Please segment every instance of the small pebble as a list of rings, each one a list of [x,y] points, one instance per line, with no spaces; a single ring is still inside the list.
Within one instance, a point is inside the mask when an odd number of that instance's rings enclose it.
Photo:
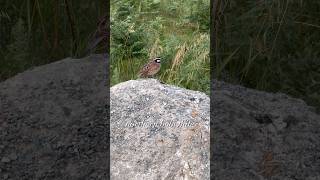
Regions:
[[[17,157],[16,153],[13,153],[9,155],[9,158],[12,160],[16,160],[17,158]]]
[[[1,162],[6,163],[10,162],[10,159],[7,157],[3,157],[1,160]]]

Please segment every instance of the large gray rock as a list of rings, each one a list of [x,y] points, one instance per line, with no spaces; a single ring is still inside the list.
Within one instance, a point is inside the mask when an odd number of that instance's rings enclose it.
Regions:
[[[108,88],[106,84],[106,61],[103,56],[97,55],[81,59],[68,58],[57,62],[32,69],[0,83],[0,179],[108,179],[108,152],[109,148],[107,136],[109,128],[106,109],[108,109]],[[315,113],[313,108],[309,107],[301,100],[292,98],[285,95],[261,92],[221,82],[213,81],[211,95],[211,134],[213,138],[210,150],[212,154],[211,174],[215,179],[254,180],[262,179],[285,180],[293,179],[304,180],[320,180],[320,116]],[[130,81],[116,85],[111,90],[112,116],[111,148],[112,179],[209,179],[209,98],[201,93],[162,84],[155,80],[144,80]],[[168,124],[161,124],[164,120]]]
[[[212,89],[211,110],[211,122],[213,123],[211,131],[213,138],[213,142],[211,150],[212,156],[211,172],[215,180],[227,179],[230,180],[259,180],[263,179],[284,180],[320,180],[320,116],[315,113],[313,108],[309,107],[301,100],[292,98],[283,94],[266,93],[216,81],[213,81]]]
[[[108,88],[106,85],[106,59],[101,55],[94,55],[81,59],[73,59],[69,58],[29,70],[5,81],[0,83],[0,179],[91,179],[107,179],[108,159],[108,148],[106,136],[108,128],[106,117],[105,105],[107,104]]]
[[[111,139],[110,143],[111,159],[111,180],[143,180],[141,179],[155,180],[164,179],[169,180],[173,179],[190,180],[204,180],[209,179],[209,146],[210,140],[209,131],[209,97],[202,93],[162,84],[158,81],[153,79],[145,80],[133,80],[118,84],[111,88],[111,112],[111,119],[110,123],[111,129]]]

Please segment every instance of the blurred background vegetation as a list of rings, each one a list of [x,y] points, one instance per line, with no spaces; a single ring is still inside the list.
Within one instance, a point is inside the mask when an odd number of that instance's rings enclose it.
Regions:
[[[47,0],[43,1],[39,0],[0,0],[0,81],[4,80],[16,74],[34,66],[45,64],[68,57],[79,57],[84,55],[88,42],[95,31],[97,27],[97,22],[102,15],[106,13],[107,3],[103,0],[94,1],[80,0]]]
[[[212,42],[212,60],[214,77],[228,82],[244,85],[251,88],[273,92],[282,92],[305,100],[308,104],[320,107],[320,1],[259,0],[251,1],[245,1],[215,0],[212,12],[213,31]],[[210,23],[209,0],[111,0],[111,85],[131,79],[136,79],[139,69],[151,58],[157,56],[162,57],[162,68],[157,78],[166,83],[209,93],[210,86],[209,45],[209,31]],[[8,78],[31,67],[49,63],[67,57],[81,57],[85,55],[87,45],[96,30],[99,18],[106,14],[106,3],[102,0],[96,1],[74,0],[48,0],[44,1],[36,0],[1,0],[0,8],[0,81]]]
[[[162,58],[161,65],[161,70],[156,77],[165,83],[209,93],[210,87],[210,72],[209,49],[210,0],[143,0],[139,1],[133,0],[111,0],[111,41],[110,39],[111,71],[112,75],[111,80],[111,85],[132,79],[136,79],[140,68],[151,59],[158,56]]]
[[[238,0],[240,1],[220,0],[215,0],[212,9],[212,15],[214,27],[212,41],[212,61],[214,68],[213,74],[217,78],[226,81],[247,86],[248,87],[273,92],[282,92],[298,98],[302,98],[310,105],[320,108],[320,1],[261,0],[250,1]]]

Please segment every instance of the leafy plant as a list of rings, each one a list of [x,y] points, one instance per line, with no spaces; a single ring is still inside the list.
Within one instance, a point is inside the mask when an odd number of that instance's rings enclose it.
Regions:
[[[184,1],[180,0],[176,1],[172,0],[149,0],[139,1],[127,0],[125,1],[112,1],[111,4],[111,63],[112,74],[111,81],[112,85],[120,82],[138,78],[137,74],[140,68],[151,58],[159,56],[162,58],[162,65],[161,70],[157,78],[166,83],[172,84],[209,93],[210,84],[209,51],[209,0],[204,0],[193,6],[196,1],[190,0]]]

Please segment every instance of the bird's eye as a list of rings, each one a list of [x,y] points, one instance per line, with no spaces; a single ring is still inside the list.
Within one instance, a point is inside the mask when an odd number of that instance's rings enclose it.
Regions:
[[[157,63],[160,63],[161,59],[160,58],[156,58],[153,60]]]

